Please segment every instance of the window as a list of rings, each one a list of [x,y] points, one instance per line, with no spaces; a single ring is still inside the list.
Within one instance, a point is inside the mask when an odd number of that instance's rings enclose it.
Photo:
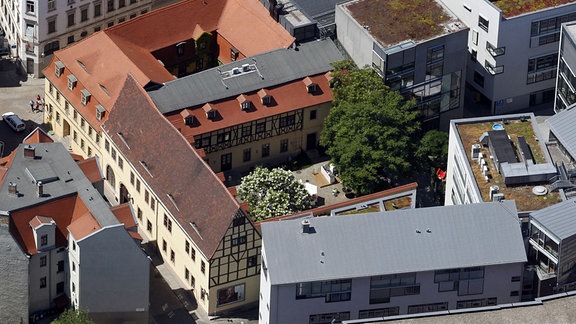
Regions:
[[[375,276],[371,277],[370,290],[370,304],[386,303],[390,302],[390,298],[399,296],[416,295],[420,294],[420,284],[416,282],[416,273],[406,273],[406,274]]]
[[[190,250],[190,243],[187,241],[185,241],[185,252],[188,254]]]
[[[74,26],[75,22],[75,12],[68,12],[67,16],[68,18],[67,23],[67,27],[71,27]]]
[[[47,257],[45,256],[41,256],[40,259],[40,267],[45,267],[47,263]]]
[[[519,296],[519,291],[511,291],[510,294],[511,297]]]
[[[107,23],[107,27],[112,27],[114,24],[114,22],[112,21]]]
[[[47,286],[47,282],[46,277],[41,277],[40,280],[40,288],[45,288]]]
[[[192,288],[196,287],[195,286],[195,278],[192,274],[190,277],[190,283]]]
[[[130,181],[131,185],[134,185],[135,183],[135,176],[133,172],[131,170],[130,172]]]
[[[471,268],[466,268],[442,270],[435,271],[435,277],[434,282],[438,284],[438,292],[453,291],[457,291],[459,296],[468,295],[480,294],[483,292],[484,278],[484,267],[473,267]]]
[[[472,42],[474,45],[478,45],[478,31],[474,29],[472,31]]]
[[[171,249],[170,258],[171,262],[174,263],[175,263],[175,252],[172,250]]]
[[[125,21],[125,19],[126,18],[122,17],[118,19],[118,23],[121,23]]]
[[[74,262],[72,262],[72,271],[75,272],[76,270],[76,266]]]
[[[284,127],[291,126],[295,124],[295,115],[290,115],[286,116],[280,117],[279,121],[279,125],[280,127]]]
[[[95,142],[98,144],[100,141],[100,136],[101,135],[97,134],[95,136]]]
[[[283,153],[287,152],[288,150],[288,139],[284,139],[280,141],[280,152]]]
[[[191,248],[191,258],[194,262],[195,261],[196,253],[195,249],[193,248]]]
[[[147,231],[151,233],[152,233],[152,224],[148,219],[147,221]]]
[[[88,149],[87,153],[88,151],[88,156],[92,156],[92,149],[89,145]]]
[[[126,6],[126,1],[124,0],[119,0],[118,8],[122,8]]]
[[[529,84],[556,78],[557,67],[558,53],[554,53],[535,58],[529,59],[528,64],[528,70],[527,83]]]
[[[137,209],[137,216],[139,220],[142,220],[142,211],[139,206]]]
[[[72,241],[72,246],[74,252],[76,249],[76,245],[74,241]]]
[[[114,4],[114,0],[108,0],[107,3],[107,12],[110,12],[115,10]]]
[[[84,150],[85,144],[84,139],[81,139],[81,145],[80,146],[82,150]]]
[[[60,113],[58,112],[56,112],[56,122],[59,123],[60,123]]]
[[[146,203],[147,205],[149,202],[149,193],[146,189],[145,191],[144,199]]]
[[[72,283],[72,292],[75,292],[75,283]]]
[[[481,16],[479,16],[478,22],[478,26],[485,31],[488,32],[489,26],[489,21]]]
[[[244,300],[245,295],[244,291],[245,291],[245,284],[239,284],[241,285],[232,286],[225,288],[217,290],[217,305],[219,306],[233,303],[238,302]]]
[[[101,3],[97,2],[99,3],[94,3],[94,17],[99,17],[101,14]]]
[[[521,277],[519,276],[514,276],[511,278],[511,282],[519,282],[521,279]]]
[[[251,149],[249,148],[245,149],[244,148],[243,155],[243,162],[247,162],[251,160]]]
[[[63,271],[64,271],[64,260],[60,260],[59,262],[58,260],[57,267],[57,273],[59,273]]]
[[[310,120],[315,120],[317,117],[317,110],[311,110],[310,113]]]
[[[139,194],[140,192],[140,180],[138,179],[136,179],[136,189]]]
[[[259,122],[257,123],[256,124],[256,134],[258,134],[262,133],[266,131],[266,122]]]
[[[489,298],[485,299],[479,299],[460,301],[457,302],[457,309],[470,308],[480,307],[493,306],[497,305],[497,298]]]
[[[550,103],[554,101],[554,96],[555,88],[548,88],[550,89],[546,89],[536,92],[530,93],[529,105],[532,106],[548,103]]]
[[[122,169],[123,171],[123,159],[119,157],[118,158],[118,165],[121,171]]]
[[[167,243],[164,239],[163,241],[162,246],[162,251],[167,252]]]
[[[233,238],[232,237],[231,244],[232,246],[236,246],[241,244],[245,244],[247,241],[247,237],[245,236],[239,236],[241,237]]]
[[[97,32],[101,30],[101,28],[102,27],[98,26],[94,28],[94,32]]]
[[[49,12],[55,10],[56,10],[56,1],[54,0],[48,0],[48,10]]]
[[[164,225],[167,230],[171,233],[172,229],[172,221],[165,213],[164,216]],[[188,242],[185,243],[189,244]],[[188,246],[189,248],[189,245]]]
[[[183,42],[181,43],[180,43],[176,45],[177,51],[178,56],[180,56],[184,55],[185,51],[185,43]]]
[[[262,145],[262,155],[263,159],[264,157],[268,157],[270,154],[270,144],[267,143]]]
[[[190,273],[188,269],[186,267],[185,270],[185,279],[188,280],[190,275]]]
[[[55,17],[48,19],[48,34],[55,33],[56,31],[56,17]]]
[[[105,150],[108,152],[110,152],[110,144],[108,140],[106,138],[105,143],[104,147],[105,145]]]
[[[429,312],[433,312],[447,310],[448,308],[448,304],[447,302],[443,302],[441,303],[424,304],[418,305],[414,305],[408,306],[408,314],[412,314]]]
[[[324,324],[341,323],[342,321],[349,320],[350,318],[350,312],[341,312],[337,313],[315,314],[309,316],[309,324]]]
[[[334,302],[351,300],[351,288],[352,282],[349,278],[345,280],[317,281],[313,282],[297,283],[296,286],[296,299],[321,298],[321,297],[325,298],[325,302]]]
[[[33,15],[35,12],[35,5],[34,1],[27,1],[26,4],[26,12]]]
[[[112,147],[111,152],[111,156],[113,160],[116,160],[116,152]]]
[[[56,286],[56,294],[60,294],[64,293],[64,282],[58,282]]]
[[[80,126],[82,130],[84,129],[85,125],[85,119],[83,118],[81,118],[80,122]]]
[[[233,220],[233,226],[235,227],[240,226],[244,224],[245,224],[245,217],[235,217]]]
[[[205,273],[205,262],[203,261],[201,261],[201,271],[204,275]]]
[[[362,319],[368,318],[383,317],[399,315],[399,307],[390,307],[388,308],[383,308],[367,310],[363,310],[359,311],[359,318]]]
[[[252,267],[257,266],[257,256],[249,256],[247,259],[247,267]]]
[[[480,73],[476,71],[474,71],[474,74],[473,79],[475,83],[482,87],[484,87],[484,76]]]
[[[48,236],[46,235],[42,235],[41,237],[41,241],[40,245],[42,246],[46,246],[48,243]]]
[[[84,22],[88,20],[88,7],[84,7],[80,9],[81,13],[81,22]]]

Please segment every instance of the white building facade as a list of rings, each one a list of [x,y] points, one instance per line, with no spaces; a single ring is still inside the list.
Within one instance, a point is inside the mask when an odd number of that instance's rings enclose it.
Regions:
[[[1,0],[0,5],[0,26],[6,32],[5,40],[10,48],[10,55],[20,60],[24,71],[36,77],[42,77],[41,71],[49,62],[53,52],[104,28],[112,26],[145,13],[151,10],[151,0],[98,0],[89,2],[77,0]]]
[[[371,214],[331,217],[319,217],[303,220],[289,220],[262,224],[263,240],[259,316],[260,323],[336,323],[345,320],[412,314],[506,304],[520,301],[524,264],[526,257],[518,218],[515,214],[515,202],[505,202],[406,210]],[[490,245],[507,244],[510,249],[490,249]],[[473,237],[481,239],[480,249],[470,247],[471,243],[478,248],[479,244]],[[452,237],[448,243],[446,236]]]
[[[542,105],[553,106],[557,63],[558,59],[558,45],[561,23],[576,20],[576,3],[572,2],[539,10],[507,15],[498,7],[498,3],[486,0],[478,1],[440,0],[470,28],[468,43],[470,58],[466,80],[474,88],[476,100],[487,102],[490,106],[492,114],[504,114]]]

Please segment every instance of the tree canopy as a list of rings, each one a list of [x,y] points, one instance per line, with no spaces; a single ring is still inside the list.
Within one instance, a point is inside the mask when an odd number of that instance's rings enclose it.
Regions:
[[[421,128],[417,118],[419,113],[410,109],[414,103],[406,100],[398,92],[392,91],[385,85],[381,77],[371,67],[357,68],[349,59],[335,63],[332,82],[334,99],[332,108],[324,123],[324,128],[319,141],[325,147],[333,162],[338,166],[340,178],[346,186],[352,188],[359,194],[371,193],[381,189],[387,184],[386,178],[399,178],[411,173],[414,162],[414,137]]]
[[[254,220],[258,221],[272,217],[290,214],[310,208],[310,197],[303,184],[296,180],[292,172],[280,168],[268,169],[260,166],[243,178],[241,183],[238,188],[238,197],[249,204],[250,213]]]
[[[92,320],[88,318],[87,314],[83,310],[66,309],[57,319],[52,321],[51,324],[95,324]]]
[[[444,170],[446,170],[448,151],[448,146],[449,142],[448,133],[437,130],[430,130],[421,138],[419,146],[415,153],[417,157],[423,161],[426,166],[439,167]]]

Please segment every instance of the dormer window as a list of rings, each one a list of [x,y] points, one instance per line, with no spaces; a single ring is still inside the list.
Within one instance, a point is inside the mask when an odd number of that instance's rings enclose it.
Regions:
[[[67,78],[68,78],[68,88],[71,92],[73,90],[77,83],[77,79],[74,75],[70,74]]]
[[[307,90],[307,93],[312,94],[316,93],[318,89],[318,84],[314,82],[309,78],[311,77],[306,77],[303,81],[306,86]]]
[[[60,61],[56,61],[55,64],[55,74],[58,78],[64,71],[64,64]]]
[[[269,94],[267,92],[265,89],[260,89],[262,90],[258,91],[258,94],[261,99],[261,103],[266,106],[267,106],[271,105],[273,101],[273,97]]]
[[[231,61],[235,61],[237,60],[239,56],[239,52],[236,48],[232,47],[231,50],[231,54],[230,52],[231,58],[230,56],[231,60]]]
[[[217,110],[212,107],[212,106],[208,103],[203,106],[203,110],[205,111],[207,119],[211,120],[215,120],[217,116]]]
[[[195,122],[195,117],[193,114],[192,115],[188,109],[184,109],[180,114],[182,117],[184,121],[184,124],[188,126],[193,126]]]
[[[81,92],[81,102],[85,107],[90,100],[91,94],[88,90],[84,89],[82,89]]]
[[[106,111],[103,106],[99,105],[96,105],[96,119],[99,121],[101,121],[105,114],[105,110]]]
[[[251,109],[252,105],[252,102],[245,97],[244,95],[241,95],[237,97],[237,100],[240,104],[241,110],[245,111]]]

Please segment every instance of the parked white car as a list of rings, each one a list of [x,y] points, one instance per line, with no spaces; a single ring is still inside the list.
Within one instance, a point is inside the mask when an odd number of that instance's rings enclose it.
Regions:
[[[7,112],[2,115],[3,120],[16,132],[20,132],[25,130],[26,126],[23,121],[19,118],[19,116],[12,112]]]

